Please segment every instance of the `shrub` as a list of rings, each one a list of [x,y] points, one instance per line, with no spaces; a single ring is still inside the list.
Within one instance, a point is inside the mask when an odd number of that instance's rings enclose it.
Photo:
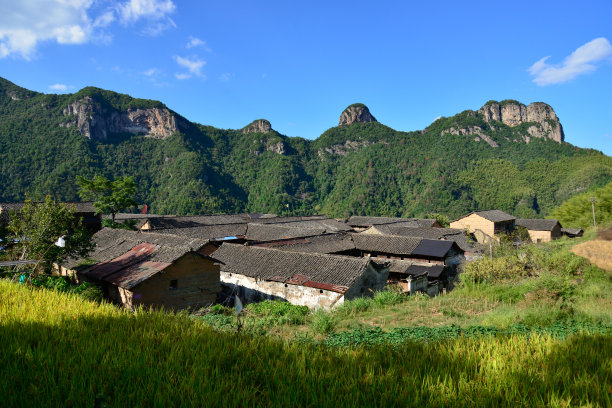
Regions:
[[[406,300],[406,296],[399,291],[391,289],[390,287],[385,290],[379,291],[375,293],[374,297],[374,301],[376,305],[380,307],[389,306],[401,303]]]
[[[319,309],[312,314],[311,327],[314,332],[320,334],[328,334],[334,332],[336,322],[334,317],[331,313],[321,309]]]

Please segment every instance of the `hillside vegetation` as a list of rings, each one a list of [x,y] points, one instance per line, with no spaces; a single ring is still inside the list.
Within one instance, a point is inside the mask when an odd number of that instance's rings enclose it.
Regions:
[[[247,133],[191,123],[170,110],[168,114],[184,125],[170,137],[157,139],[127,133],[109,134],[106,140],[88,139],[73,126],[65,125],[71,118],[64,114],[67,105],[88,97],[107,111],[124,112],[128,109],[166,109],[161,102],[145,100],[90,87],[71,95],[40,94],[20,88],[6,80],[0,82],[0,201],[23,201],[27,195],[40,196],[52,194],[59,200],[78,200],[75,176],[93,177],[96,173],[108,177],[133,176],[138,184],[138,202],[149,205],[152,212],[182,214],[233,212],[271,212],[282,214],[324,213],[331,216],[363,215],[420,216],[430,213],[443,213],[453,218],[473,210],[497,208],[522,217],[544,216],[571,196],[605,186],[612,178],[612,159],[596,151],[534,137],[528,144],[520,141],[527,124],[511,127],[499,122],[486,122],[480,113],[469,111],[437,120],[422,132],[397,131],[377,122],[331,127],[315,140],[284,136],[273,130],[268,133]],[[449,134],[448,129],[478,127],[500,146],[496,148],[471,136]]]
[[[188,316],[142,311],[132,314],[105,304],[89,303],[73,295],[38,290],[0,280],[0,376],[0,393],[6,406],[328,406],[566,406],[571,405],[610,406],[609,380],[612,369],[612,342],[609,335],[575,335],[563,340],[547,335],[460,338],[455,340],[426,343],[409,342],[398,346],[374,345],[367,348],[331,348],[305,343],[288,343],[265,337],[216,332]]]

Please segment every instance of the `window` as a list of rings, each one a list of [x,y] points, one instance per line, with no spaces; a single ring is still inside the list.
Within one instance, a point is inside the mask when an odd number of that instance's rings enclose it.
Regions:
[[[178,280],[171,280],[170,282],[169,289],[172,290],[177,289],[178,287]]]

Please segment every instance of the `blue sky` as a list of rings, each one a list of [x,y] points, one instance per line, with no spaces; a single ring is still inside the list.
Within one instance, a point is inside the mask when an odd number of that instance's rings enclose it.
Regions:
[[[74,0],[0,0],[0,75],[25,88],[47,93],[71,93],[89,85],[160,101],[192,121],[221,128],[240,128],[260,117],[270,120],[274,129],[286,135],[314,138],[337,123],[341,111],[351,103],[364,102],[379,121],[399,131],[421,130],[439,116],[450,116],[466,109],[477,109],[489,100],[515,99],[527,104],[538,101],[549,103],[560,117],[569,143],[612,153],[612,1],[441,2],[286,1]]]

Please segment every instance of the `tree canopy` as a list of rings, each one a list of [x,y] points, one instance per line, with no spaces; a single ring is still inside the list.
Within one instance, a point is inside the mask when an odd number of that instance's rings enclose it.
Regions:
[[[132,177],[128,176],[118,178],[113,181],[101,176],[97,175],[92,179],[87,179],[81,176],[77,176],[77,183],[80,187],[79,194],[83,199],[94,199],[94,207],[98,213],[107,214],[111,214],[113,224],[115,221],[115,214],[129,207],[135,206],[137,204],[134,198],[136,191],[136,184]]]

